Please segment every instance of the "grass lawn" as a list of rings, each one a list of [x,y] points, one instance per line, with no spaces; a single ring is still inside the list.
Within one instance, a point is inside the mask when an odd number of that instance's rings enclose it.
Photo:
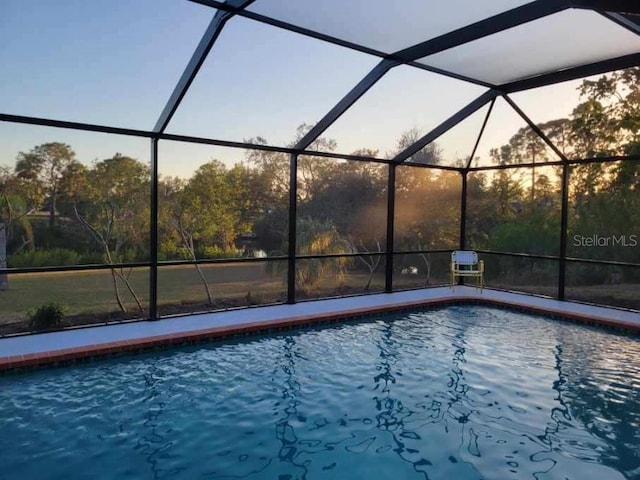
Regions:
[[[569,300],[599,304],[640,310],[640,284],[624,283],[623,284],[605,285],[565,286],[565,299]],[[503,289],[549,296],[553,297],[557,295],[557,285],[546,286],[544,285],[512,285],[495,282],[491,282],[488,286]]]
[[[28,311],[48,302],[56,302],[64,306],[70,324],[100,323],[140,317],[135,301],[123,283],[118,280],[118,286],[128,314],[121,313],[115,298],[112,276],[109,270],[94,270],[73,272],[55,272],[39,274],[14,274],[9,277],[9,290],[0,292],[0,326],[11,324],[11,328],[0,328],[0,333],[28,330],[26,320]],[[206,265],[201,266],[210,289],[213,305],[208,305],[205,288],[195,267],[190,265],[160,267],[158,275],[158,291],[159,313],[163,315],[193,312],[257,304],[281,302],[286,298],[286,288],[281,275],[272,276],[265,271],[265,262]],[[326,278],[314,285],[313,290],[301,295],[310,298],[362,292],[368,276],[359,272],[347,275],[341,280]],[[134,290],[146,309],[148,305],[149,291],[149,268],[137,268],[125,271]],[[376,275],[370,291],[382,291],[384,283],[383,275]]]
[[[10,288],[6,291],[0,291],[0,322],[14,321],[23,319],[27,311],[47,302],[54,301],[66,306],[68,314],[116,312],[119,310],[115,297],[112,276],[110,270],[95,270],[74,272],[57,272],[38,274],[12,274],[9,279]],[[249,291],[257,292],[282,290],[282,279],[265,274],[263,263],[249,263],[230,265],[209,265],[202,268],[214,298],[227,297],[246,296]],[[201,280],[193,266],[169,266],[159,268],[158,281],[159,304],[184,303],[206,301],[206,295]],[[136,268],[125,271],[135,292],[146,307],[149,296],[149,268]],[[127,309],[135,315],[136,303],[122,281],[118,281],[118,286]]]
[[[0,334],[27,330],[26,318],[29,311],[51,300],[65,306],[69,324],[100,323],[144,316],[139,313],[133,298],[123,283],[119,281],[119,288],[128,312],[123,314],[116,303],[112,278],[109,270],[55,272],[39,274],[14,274],[9,277],[9,290],[0,292]],[[159,313],[163,315],[222,309],[232,307],[283,302],[287,294],[282,276],[272,276],[265,271],[265,262],[203,265],[202,269],[210,288],[213,305],[208,304],[205,290],[197,271],[192,265],[160,267],[158,277]],[[620,284],[599,286],[567,287],[566,296],[570,299],[638,309],[640,305],[640,284]],[[342,279],[331,277],[324,278],[311,288],[297,293],[300,298],[315,298],[362,293],[368,277],[363,271],[346,274]],[[149,268],[137,268],[126,272],[134,290],[147,310],[149,294]],[[556,292],[556,286],[515,286],[491,284],[492,286],[553,296]],[[424,278],[394,274],[394,285],[399,289],[424,286]],[[384,274],[380,272],[374,276],[369,292],[379,292],[384,290]],[[445,282],[432,279],[431,285]]]

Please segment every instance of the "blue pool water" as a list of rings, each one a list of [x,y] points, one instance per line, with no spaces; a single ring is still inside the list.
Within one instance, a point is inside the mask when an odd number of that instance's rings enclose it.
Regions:
[[[483,307],[453,307],[434,311],[375,317],[368,321],[118,359],[0,378],[0,479],[272,479],[279,480],[310,479],[629,479],[640,478],[640,344],[639,338],[518,313]]]

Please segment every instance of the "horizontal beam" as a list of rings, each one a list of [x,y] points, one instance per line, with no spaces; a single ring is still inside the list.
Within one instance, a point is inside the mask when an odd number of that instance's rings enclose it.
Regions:
[[[598,157],[582,159],[577,159],[569,160],[568,164],[575,164],[602,163],[608,163],[624,161],[640,161],[640,155],[631,155],[629,156],[618,156]]]
[[[513,93],[530,89],[551,85],[557,83],[584,78],[617,70],[640,66],[640,53],[635,53],[586,65],[570,68],[500,85],[497,89],[505,93]]]
[[[433,141],[485,105],[495,99],[499,92],[493,90],[489,90],[456,113],[411,145],[394,157],[393,161],[399,163],[403,162],[421,150]]]
[[[193,3],[194,3],[213,8],[223,10],[230,10],[229,7],[222,2],[214,0],[187,0]]]
[[[458,80],[477,85],[486,88],[491,89],[495,88],[495,84],[494,84],[457,73],[431,66],[426,65],[416,62],[405,62],[398,58],[391,55],[384,57],[400,64],[411,66],[418,69],[427,71]]]
[[[76,122],[59,120],[25,116],[0,113],[0,121],[15,123],[44,126],[57,128],[61,128],[104,133],[151,138],[156,135],[152,132],[148,131],[124,128],[114,127]]]
[[[598,260],[585,258],[571,257],[567,257],[566,261],[570,262],[579,263],[593,264],[608,265],[612,265],[625,267],[636,268],[640,268],[640,264],[636,263],[617,261]]]
[[[559,256],[548,255],[534,254],[514,252],[508,252],[489,250],[484,250],[476,249],[475,252],[490,255],[497,255],[513,257],[532,259],[548,260],[555,261],[562,260]]]
[[[59,272],[75,272],[109,270],[115,268],[147,268],[151,267],[151,262],[131,262],[133,263],[77,265],[71,265],[44,267],[28,267],[0,269],[0,274],[14,275],[19,274],[31,274]],[[171,260],[158,262],[158,267],[184,266],[197,264],[202,265],[228,263],[244,263],[285,261],[289,258],[285,256],[275,256],[277,257],[253,258],[204,259],[194,260]],[[299,255],[295,258],[303,260],[325,258],[371,256],[384,255],[386,251],[381,252],[367,252],[340,254]],[[626,262],[598,260],[570,257],[565,258],[569,262],[609,265],[616,265],[625,267],[640,268],[640,264]],[[516,257],[533,258],[548,260],[560,260],[560,257],[486,250],[475,250],[479,253]],[[454,249],[440,249],[436,250],[392,251],[393,255],[403,255],[437,253],[450,253]]]
[[[246,10],[241,10],[237,15],[265,24],[291,32],[303,35],[312,38],[343,47],[382,59],[428,71],[459,80],[489,88],[493,87],[494,85],[484,81],[446,70],[422,64],[417,62],[405,61],[395,55],[384,52],[362,45],[312,30]]]
[[[228,141],[165,133],[157,135],[159,139],[163,140],[212,145],[233,148],[275,152],[299,155],[329,158],[340,160],[367,162],[384,164],[397,163],[390,159],[385,159],[367,156],[359,155],[344,154],[329,152],[273,146],[240,142]],[[441,170],[455,170],[459,172],[460,168],[435,165],[417,164],[411,166]]]
[[[160,133],[142,130],[138,130],[83,123],[7,114],[0,113],[0,120],[5,122],[67,129],[138,137],[143,138],[156,138],[160,140],[176,141],[188,143],[202,144],[241,149],[276,152],[328,158],[339,160],[359,161],[386,164],[392,163],[392,160],[361,155],[356,155],[308,150],[302,150],[293,148],[222,140],[174,134]],[[435,165],[416,165],[421,167],[448,170],[450,167],[442,167]]]
[[[565,161],[557,160],[559,161],[547,162],[527,163],[505,164],[489,166],[473,167],[468,168],[470,172],[475,172],[497,170],[515,169],[524,168],[554,166],[561,166],[565,164]],[[566,163],[568,165],[575,165],[597,163],[610,163],[622,161],[628,161],[635,162],[640,161],[640,155],[634,155],[630,156],[613,156],[588,158],[568,159]]]
[[[569,8],[570,4],[569,0],[537,0],[461,28],[397,52],[393,55],[405,61],[413,61],[488,36],[561,11]]]
[[[403,255],[422,254],[426,254],[435,253],[433,254],[442,253],[450,253],[459,248],[451,248],[450,249],[446,249],[424,250],[394,250],[392,253],[395,255]]]
[[[474,250],[478,253],[489,255],[505,256],[529,259],[535,259],[557,261],[563,260],[558,256],[508,252],[488,250]],[[600,260],[572,257],[566,257],[566,260],[571,262],[578,263],[618,266],[636,268],[640,268],[640,264],[627,262]]]
[[[368,54],[382,58],[386,55],[384,52],[355,43],[325,34],[283,21],[254,12],[246,10],[236,12],[238,15],[265,24],[321,40]],[[233,11],[230,7],[211,0],[187,0],[191,2],[212,7],[220,10]]]
[[[293,148],[281,147],[269,145],[230,141],[184,135],[164,133],[159,133],[148,131],[122,128],[76,122],[24,116],[0,113],[0,120],[5,122],[76,130],[138,137],[143,138],[154,138],[165,140],[225,147],[284,153],[289,154],[296,153],[301,155],[318,156],[338,159],[375,162],[389,164],[392,160],[373,157],[306,150],[297,150]]]
[[[394,159],[386,159],[374,157],[307,150],[299,150],[292,148],[241,142],[228,141],[206,138],[164,133],[160,134],[154,132],[82,123],[0,113],[0,121],[22,124],[43,126],[76,130],[138,137],[143,138],[156,138],[160,140],[176,141],[188,143],[205,144],[233,148],[275,152],[330,158],[338,160],[360,161],[386,164],[397,163]],[[614,156],[589,159],[568,159],[569,164],[623,161],[640,161],[640,155],[632,156]],[[411,166],[441,170],[452,170],[461,171],[463,168],[421,164],[411,164]],[[519,165],[509,166],[471,167],[470,171],[510,168],[517,168]],[[540,164],[534,164],[538,166],[561,164],[562,162]]]
[[[366,161],[381,163],[391,163],[390,159],[382,159],[374,157],[305,150],[244,142],[228,141],[208,138],[166,133],[159,133],[148,131],[122,128],[76,122],[24,116],[0,113],[0,121],[22,124],[42,126],[120,135],[132,136],[144,138],[154,138],[165,140],[226,147],[233,148],[275,152],[290,154],[294,153],[302,155],[317,156],[347,160]]]
[[[566,163],[558,159],[558,161],[547,162],[527,163],[505,164],[475,167],[470,167],[467,172],[477,172],[499,170],[517,169],[524,168],[529,168],[534,167],[536,168],[550,166],[561,166]]]
[[[164,140],[210,145],[240,149],[264,151],[280,153],[300,155],[330,158],[341,160],[348,160],[389,164],[392,160],[359,155],[341,154],[330,152],[326,152],[268,145],[231,141],[220,140],[200,137],[164,133],[159,135],[159,139]]]
[[[591,9],[605,11],[616,11],[626,13],[633,13],[640,14],[640,3],[636,2],[633,0],[571,0],[570,2],[562,2],[568,5],[563,8],[576,8]],[[220,9],[228,9],[229,7],[222,2],[217,0],[187,0],[192,2]]]
[[[192,265],[209,265],[229,263],[250,263],[276,261],[284,261],[288,260],[288,256],[270,256],[266,257],[247,257],[225,258],[206,259],[186,260],[168,260],[158,261],[158,266],[161,267],[173,266]]]
[[[421,167],[434,168],[439,170],[448,171],[454,171],[460,173],[463,167],[459,167],[443,165],[435,165],[427,164],[416,162],[404,161],[406,162],[396,163],[400,167]]]
[[[129,263],[105,264],[90,264],[68,265],[57,266],[35,267],[24,267],[14,268],[12,267],[0,269],[0,274],[20,274],[29,273],[34,274],[39,273],[60,272],[89,271],[131,268],[148,268],[151,266],[151,262],[131,262]]]

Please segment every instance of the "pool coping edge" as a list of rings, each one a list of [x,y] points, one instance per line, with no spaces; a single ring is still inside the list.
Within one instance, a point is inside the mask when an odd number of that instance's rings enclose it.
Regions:
[[[61,366],[108,357],[193,344],[197,344],[225,338],[246,336],[263,333],[301,328],[319,324],[333,323],[366,316],[422,308],[431,308],[458,305],[481,305],[505,308],[559,319],[629,331],[633,333],[640,333],[640,325],[599,316],[565,311],[559,309],[538,307],[518,302],[469,296],[453,296],[434,299],[426,299],[323,313],[287,317],[282,319],[258,321],[138,338],[28,354],[0,357],[0,374],[36,368]]]

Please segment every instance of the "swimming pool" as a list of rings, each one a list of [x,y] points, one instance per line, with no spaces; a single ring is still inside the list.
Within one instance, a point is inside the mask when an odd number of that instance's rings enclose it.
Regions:
[[[196,479],[524,479],[614,479],[640,478],[640,341],[635,337],[490,307],[460,306],[436,310],[371,317],[365,321],[136,356],[0,378],[0,479]]]

